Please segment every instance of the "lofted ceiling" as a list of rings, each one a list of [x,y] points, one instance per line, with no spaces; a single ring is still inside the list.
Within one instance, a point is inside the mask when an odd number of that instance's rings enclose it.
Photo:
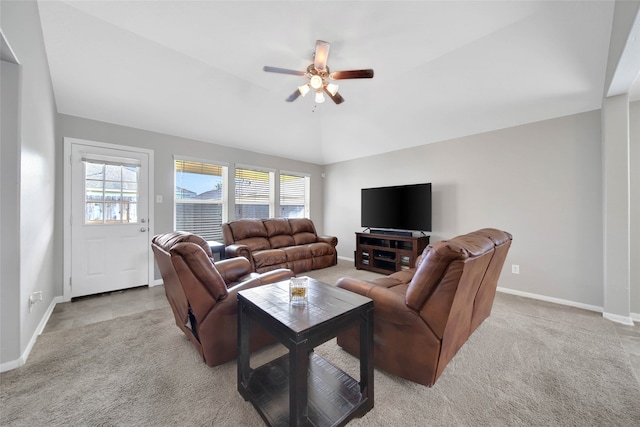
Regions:
[[[600,108],[603,94],[614,3],[610,1],[467,1],[114,1],[68,1],[46,0],[38,3],[58,112],[157,132],[315,163],[327,164]],[[289,104],[284,100],[305,81],[304,77],[263,72],[263,65],[303,70],[311,63],[316,39],[331,42],[328,64],[332,71],[374,68],[375,78],[337,81],[345,103],[336,106],[330,99],[317,106],[310,94]]]

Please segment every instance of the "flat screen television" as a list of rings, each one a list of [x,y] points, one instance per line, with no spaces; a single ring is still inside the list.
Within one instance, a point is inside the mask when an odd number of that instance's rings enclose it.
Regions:
[[[431,231],[432,213],[431,183],[371,188],[365,188],[361,190],[361,226],[369,229],[416,231]]]

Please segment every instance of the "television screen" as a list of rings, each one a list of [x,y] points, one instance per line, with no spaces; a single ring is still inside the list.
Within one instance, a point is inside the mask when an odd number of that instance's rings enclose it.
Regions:
[[[431,183],[372,188],[361,189],[361,226],[368,228],[419,231],[431,231]]]

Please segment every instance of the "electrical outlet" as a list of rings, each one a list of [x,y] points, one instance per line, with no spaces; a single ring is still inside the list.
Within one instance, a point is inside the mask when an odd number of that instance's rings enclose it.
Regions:
[[[33,294],[29,296],[29,311],[31,311],[32,307],[36,304],[42,301],[43,301],[43,292],[41,291],[37,291],[32,293]]]
[[[512,267],[512,274],[518,274],[520,273],[519,269],[519,265],[513,264]]]

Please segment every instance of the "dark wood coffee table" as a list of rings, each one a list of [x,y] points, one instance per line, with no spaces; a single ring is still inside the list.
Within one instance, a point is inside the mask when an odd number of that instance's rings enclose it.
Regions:
[[[309,278],[308,305],[301,307],[289,305],[289,285],[286,281],[245,290],[238,292],[238,390],[245,400],[250,400],[268,426],[342,426],[355,417],[360,417],[373,408],[374,398],[373,365],[373,300],[359,295]],[[359,382],[314,352],[313,348],[335,337],[343,329],[359,325],[361,345]],[[256,321],[288,348],[289,353],[254,369],[250,368],[250,321]]]

